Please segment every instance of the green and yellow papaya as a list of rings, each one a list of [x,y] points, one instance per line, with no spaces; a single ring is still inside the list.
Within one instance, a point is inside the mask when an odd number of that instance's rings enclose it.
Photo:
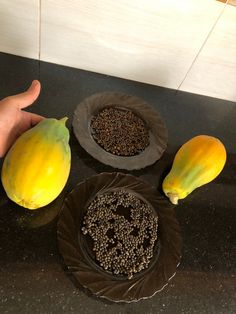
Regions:
[[[163,191],[173,204],[177,204],[179,199],[183,199],[184,198],[197,188],[208,183],[217,177],[224,167],[226,160],[226,151],[222,142],[218,139],[214,137],[205,135],[200,135],[191,139],[180,148],[175,156],[172,167],[169,173],[165,178],[162,185]]]
[[[65,124],[67,117],[60,120],[49,118],[44,119],[31,129],[22,134],[16,141],[10,149],[5,158],[3,164],[1,176],[3,186],[9,198],[19,205],[29,209],[36,209],[45,206],[54,200],[62,191],[68,179],[71,163],[71,153],[69,143],[69,132]]]

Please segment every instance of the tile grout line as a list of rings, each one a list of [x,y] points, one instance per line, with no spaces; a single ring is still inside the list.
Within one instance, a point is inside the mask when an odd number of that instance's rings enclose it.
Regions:
[[[41,58],[41,0],[39,0],[39,16],[38,29],[39,33],[38,42],[38,60],[42,59]]]
[[[41,9],[42,5],[41,4],[41,0],[39,0],[39,15],[38,30],[39,34],[38,39],[38,61],[39,77],[39,82],[40,80],[40,69],[41,53]]]
[[[41,84],[41,9],[42,5],[41,1],[43,0],[38,0],[39,2],[38,1],[39,8],[38,25],[38,79]],[[41,97],[39,95],[38,101],[40,107],[41,104]]]
[[[185,75],[183,79],[179,85],[177,89],[177,91],[179,91],[184,82],[192,68],[196,61],[198,57],[202,51],[205,45],[216,26],[218,22],[225,10],[226,6],[227,5],[229,0],[227,0],[225,3],[223,8],[218,17],[211,28],[204,41],[191,64]]]

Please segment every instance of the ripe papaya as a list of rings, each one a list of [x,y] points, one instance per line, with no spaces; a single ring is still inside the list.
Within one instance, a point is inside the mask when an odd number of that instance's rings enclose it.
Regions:
[[[34,127],[22,134],[13,145],[8,152],[4,160],[1,175],[2,184],[9,198],[19,205],[29,209],[36,209],[45,206],[54,200],[62,191],[68,179],[71,163],[71,153],[69,143],[69,131],[65,125],[67,118],[59,120],[51,118],[45,118]]]

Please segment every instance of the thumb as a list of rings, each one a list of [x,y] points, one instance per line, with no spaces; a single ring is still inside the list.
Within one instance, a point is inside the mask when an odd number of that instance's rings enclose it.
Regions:
[[[41,87],[41,85],[39,81],[38,80],[34,80],[28,90],[22,93],[12,96],[11,96],[7,99],[10,100],[12,104],[20,108],[21,109],[26,107],[32,104],[38,97],[40,93]]]

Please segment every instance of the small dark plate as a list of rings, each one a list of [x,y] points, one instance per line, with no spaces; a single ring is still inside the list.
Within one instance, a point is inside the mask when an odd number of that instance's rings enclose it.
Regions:
[[[179,264],[181,255],[181,247],[182,243],[179,224],[175,216],[174,210],[172,205],[156,191],[156,189],[144,181],[131,175],[114,172],[115,173],[103,173],[89,178],[83,182],[77,185],[73,191],[69,193],[63,204],[62,213],[58,222],[58,239],[59,249],[69,270],[80,284],[91,291],[95,295],[108,299],[115,302],[132,302],[151,297],[157,292],[162,290],[168,283],[171,278],[175,275],[176,269]],[[155,211],[158,217],[158,240],[153,257],[148,268],[135,275],[131,280],[124,276],[118,276],[104,270],[92,259],[92,255],[88,253],[90,249],[81,230],[83,219],[88,206],[98,193],[106,193],[114,190],[121,189],[135,194],[149,204]]]
[[[73,123],[72,124],[75,135],[82,147],[93,157],[103,163],[119,169],[125,169],[129,170],[140,169],[155,163],[161,157],[167,146],[167,130],[163,120],[157,111],[154,110],[151,106],[141,99],[133,96],[112,92],[107,92],[103,93],[97,94],[91,96],[78,105],[74,113]],[[128,157],[119,156],[109,153],[96,143],[92,135],[90,125],[92,117],[98,114],[103,109],[108,107],[125,108],[130,110],[144,121],[149,132],[149,137],[150,143],[146,149],[137,155]]]

